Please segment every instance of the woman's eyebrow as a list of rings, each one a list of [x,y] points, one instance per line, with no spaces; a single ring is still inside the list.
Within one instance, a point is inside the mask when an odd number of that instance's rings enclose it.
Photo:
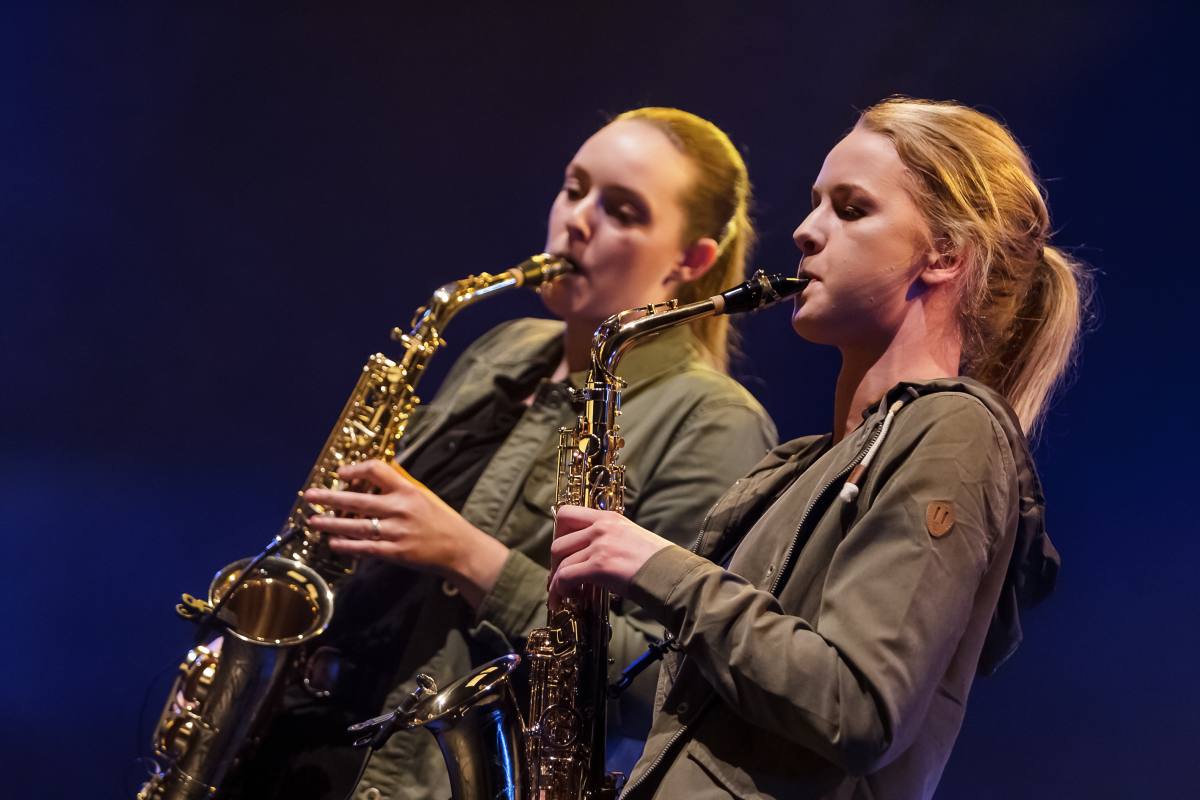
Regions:
[[[859,184],[848,182],[844,182],[834,185],[829,191],[830,194],[837,193],[851,194],[856,192],[860,192],[868,195],[872,193],[865,187]],[[812,194],[815,196],[820,193],[820,188],[815,183],[812,188]]]
[[[626,185],[617,183],[609,184],[609,190],[633,200],[643,205],[650,205],[642,193],[635,189]]]

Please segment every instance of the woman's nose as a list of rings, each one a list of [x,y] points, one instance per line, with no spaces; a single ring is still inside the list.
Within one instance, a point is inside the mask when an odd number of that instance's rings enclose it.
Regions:
[[[574,204],[567,215],[566,226],[571,241],[589,241],[592,229],[591,215],[594,204],[588,196]]]
[[[793,241],[805,256],[810,256],[820,251],[824,245],[824,239],[816,223],[817,210],[813,210],[800,224],[793,233]]]

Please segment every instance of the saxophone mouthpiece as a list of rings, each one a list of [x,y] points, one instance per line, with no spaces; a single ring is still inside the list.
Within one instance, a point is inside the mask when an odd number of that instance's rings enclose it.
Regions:
[[[516,278],[518,285],[535,289],[563,275],[578,270],[578,265],[566,256],[547,253],[541,253],[530,258],[508,271]]]
[[[796,294],[803,290],[810,279],[791,277],[780,274],[768,275],[762,270],[758,270],[748,281],[710,298],[716,308],[716,314],[733,314],[759,310]]]

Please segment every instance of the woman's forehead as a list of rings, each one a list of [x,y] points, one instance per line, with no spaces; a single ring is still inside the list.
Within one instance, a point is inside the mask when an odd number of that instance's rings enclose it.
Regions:
[[[855,185],[874,192],[890,189],[905,190],[904,180],[906,169],[898,154],[892,141],[886,136],[857,126],[831,149],[824,162],[815,187],[826,192],[838,185]]]
[[[583,169],[596,181],[617,183],[648,195],[674,195],[688,184],[692,177],[693,168],[690,162],[661,130],[650,124],[636,120],[618,120],[599,130],[582,145],[570,165]]]

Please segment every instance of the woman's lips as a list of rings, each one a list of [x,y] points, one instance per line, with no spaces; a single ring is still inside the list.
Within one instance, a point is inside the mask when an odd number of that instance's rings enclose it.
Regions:
[[[803,270],[798,275],[799,278],[808,280],[808,284],[797,294],[795,295],[797,306],[798,307],[802,299],[806,297],[812,285],[819,280]]]
[[[585,264],[581,258],[569,252],[556,252],[552,254],[567,259],[573,263],[575,268],[566,273],[566,276],[575,276],[582,277],[589,272],[589,267]]]

